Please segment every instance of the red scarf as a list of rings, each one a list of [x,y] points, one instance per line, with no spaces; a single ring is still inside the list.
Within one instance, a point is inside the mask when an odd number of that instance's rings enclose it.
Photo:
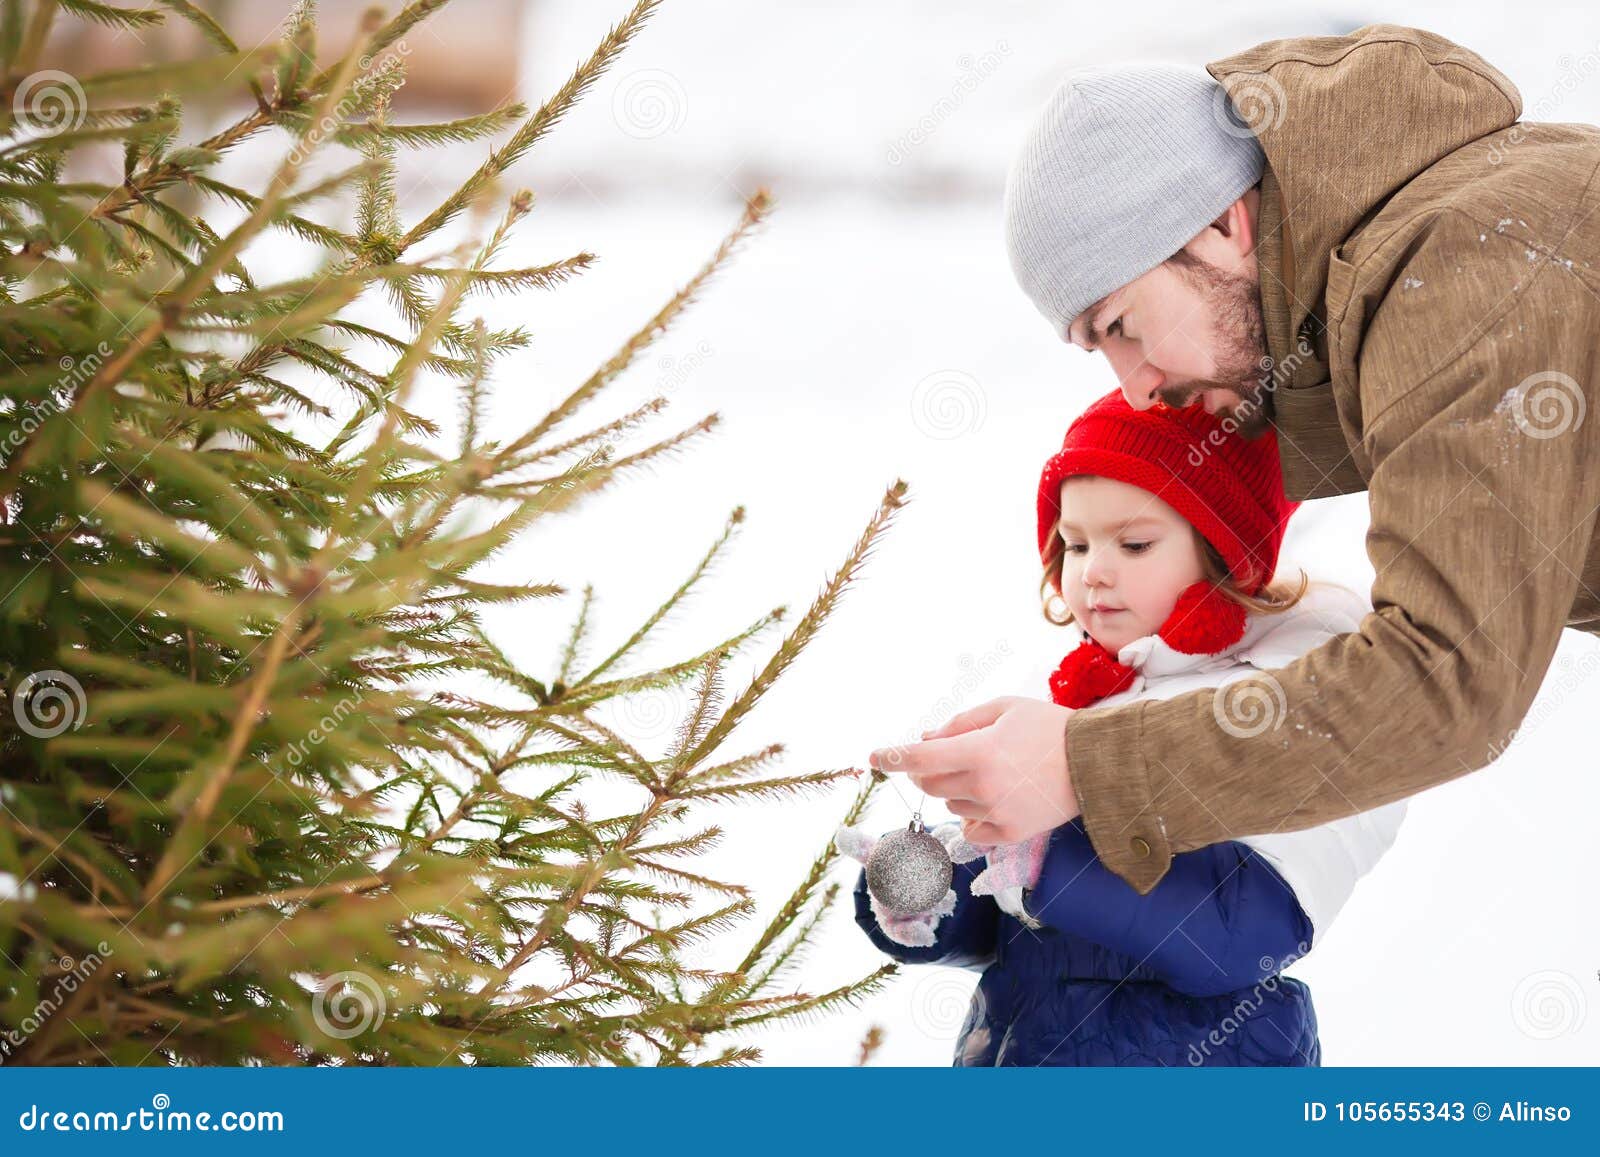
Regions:
[[[1176,651],[1186,654],[1216,654],[1242,639],[1248,614],[1243,606],[1222,596],[1215,585],[1202,579],[1181,593],[1170,616],[1155,633]],[[1052,701],[1068,708],[1083,708],[1128,688],[1134,681],[1137,670],[1122,663],[1102,645],[1087,635],[1083,643],[1067,654],[1049,680]]]

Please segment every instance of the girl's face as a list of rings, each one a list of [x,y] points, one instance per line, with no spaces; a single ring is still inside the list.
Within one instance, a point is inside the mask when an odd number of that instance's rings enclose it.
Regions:
[[[1204,576],[1202,548],[1197,534],[1183,516],[1151,492],[1113,479],[1096,476],[1076,476],[1064,480],[1060,493],[1061,516],[1058,530],[1064,545],[1061,579],[1062,594],[1077,622],[1113,656],[1132,640],[1156,633],[1172,612],[1181,593]]]

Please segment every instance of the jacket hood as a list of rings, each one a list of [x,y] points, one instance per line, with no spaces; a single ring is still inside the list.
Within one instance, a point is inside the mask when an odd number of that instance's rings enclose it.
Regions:
[[[1344,35],[1273,40],[1205,65],[1227,93],[1237,113],[1255,134],[1267,158],[1258,226],[1261,260],[1275,276],[1261,278],[1269,351],[1280,364],[1288,355],[1309,313],[1321,313],[1330,253],[1397,190],[1441,158],[1473,140],[1512,125],[1521,114],[1521,96],[1509,79],[1478,55],[1434,33],[1390,24],[1371,24]],[[1345,134],[1328,133],[1327,125],[1361,124],[1362,150],[1351,156]]]

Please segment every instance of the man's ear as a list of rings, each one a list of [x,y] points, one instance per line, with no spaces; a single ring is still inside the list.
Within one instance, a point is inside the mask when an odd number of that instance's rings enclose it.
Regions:
[[[1213,223],[1213,227],[1230,240],[1241,255],[1249,252],[1256,244],[1256,231],[1257,211],[1259,205],[1260,187],[1254,185],[1227,207]]]

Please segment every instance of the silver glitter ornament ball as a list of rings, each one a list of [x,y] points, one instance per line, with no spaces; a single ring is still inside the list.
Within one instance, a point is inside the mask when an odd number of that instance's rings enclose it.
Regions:
[[[942,900],[950,888],[953,875],[952,862],[943,844],[931,834],[917,829],[914,822],[907,829],[888,833],[878,840],[868,858],[866,871],[869,894],[885,909],[899,915],[912,915],[930,910]]]

